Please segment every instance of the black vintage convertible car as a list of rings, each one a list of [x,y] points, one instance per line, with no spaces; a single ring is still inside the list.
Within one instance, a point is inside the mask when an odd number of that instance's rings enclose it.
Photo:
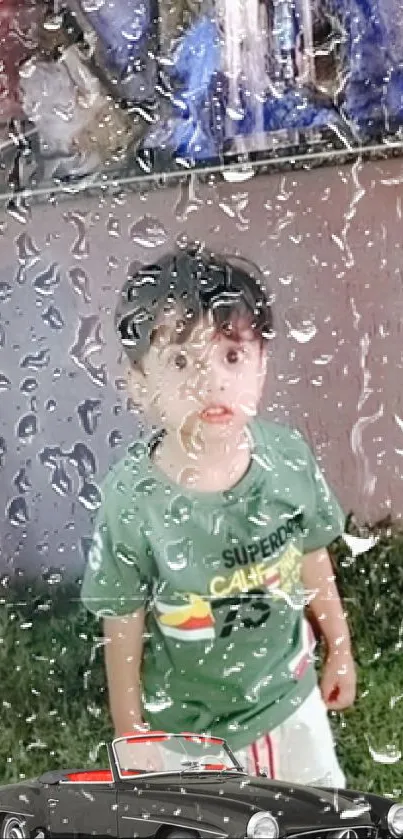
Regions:
[[[0,787],[0,838],[5,839],[46,839],[89,836],[166,839],[296,839],[383,839],[403,837],[403,806],[376,795],[290,785],[246,774],[224,741],[217,738],[190,734],[173,735],[161,732],[146,732],[115,739],[107,748],[109,767],[105,769],[51,771],[34,780]]]

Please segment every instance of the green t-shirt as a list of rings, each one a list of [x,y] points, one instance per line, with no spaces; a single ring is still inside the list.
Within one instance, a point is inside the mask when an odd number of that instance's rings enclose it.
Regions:
[[[99,512],[82,588],[82,600],[88,609],[99,616],[131,614],[141,607],[147,608],[142,675],[144,716],[152,728],[174,732],[189,731],[225,737],[233,749],[240,749],[283,722],[307,696],[316,682],[304,612],[305,598],[300,576],[303,554],[328,545],[344,532],[344,515],[324,479],[307,444],[297,430],[256,419],[249,426],[253,441],[252,461],[246,474],[231,491],[208,493],[186,489],[169,480],[150,459],[152,440],[136,443],[109,474],[103,487],[103,502]]]

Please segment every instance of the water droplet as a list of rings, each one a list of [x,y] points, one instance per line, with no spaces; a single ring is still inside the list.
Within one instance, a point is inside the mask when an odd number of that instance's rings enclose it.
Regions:
[[[402,754],[401,750],[396,746],[392,744],[386,745],[382,751],[375,750],[371,745],[368,738],[367,739],[369,752],[374,762],[386,765],[391,765],[397,763],[401,760]]]
[[[63,573],[58,569],[48,569],[43,572],[42,576],[43,580],[51,586],[53,585],[57,585],[63,582]]]
[[[15,219],[18,223],[25,224],[31,219],[31,211],[29,207],[25,204],[23,200],[19,199],[11,199],[8,203],[6,209],[10,216]]]
[[[23,232],[15,239],[15,243],[17,252],[17,257],[19,261],[23,266],[32,265],[39,260],[39,251],[28,232]]]
[[[169,568],[175,571],[180,571],[187,567],[193,556],[193,544],[190,538],[186,537],[175,542],[170,542],[165,545],[165,559]]]
[[[84,479],[95,474],[96,470],[96,460],[94,455],[90,448],[85,444],[81,442],[76,443],[71,451],[66,453],[68,459],[77,469],[79,476]]]
[[[84,481],[81,487],[78,495],[78,499],[83,506],[87,509],[93,511],[99,508],[102,502],[102,498],[100,490],[96,484]]]
[[[149,479],[145,479],[136,484],[135,489],[136,494],[144,496],[148,496],[152,494],[155,490],[157,486],[156,480],[151,478]]]
[[[0,283],[0,301],[4,302],[8,302],[10,300],[12,293],[13,289],[11,285],[4,281]]]
[[[82,0],[82,5],[83,11],[89,14],[101,10],[104,4],[105,0]]]
[[[118,218],[112,216],[108,219],[107,226],[107,231],[110,236],[119,237],[121,234],[120,222]]]
[[[38,422],[36,414],[27,414],[21,418],[17,426],[17,436],[21,439],[28,441],[31,441],[34,436],[38,433]]]
[[[122,543],[118,543],[114,548],[114,553],[117,559],[126,565],[133,566],[139,566],[139,559],[132,549]]]
[[[101,325],[96,315],[88,315],[90,316],[80,317],[78,332],[76,337],[75,344],[71,347],[70,352],[71,358],[80,368],[84,369],[95,384],[103,386],[107,385],[107,373],[105,364],[101,363],[97,368],[90,360],[90,356],[102,349],[103,343],[100,333],[101,329]]]
[[[39,452],[39,459],[41,464],[51,469],[57,466],[62,456],[62,453],[60,447],[46,447]]]
[[[53,329],[58,330],[62,329],[64,325],[64,321],[60,312],[55,306],[51,305],[42,315],[42,318],[45,323]]]
[[[33,283],[33,287],[37,293],[46,296],[53,294],[55,288],[60,284],[61,278],[59,266],[55,263],[52,263],[47,269],[40,274],[37,275]]]
[[[77,232],[77,236],[71,248],[71,252],[74,257],[78,259],[82,259],[88,257],[89,253],[89,247],[86,235],[86,215],[76,212],[78,211],[73,211],[66,214],[65,218],[74,224]]]
[[[15,282],[19,285],[25,285],[27,281],[27,277],[26,270],[23,266],[20,266],[18,270],[15,278]]]
[[[78,405],[77,412],[82,426],[85,432],[89,435],[93,435],[95,432],[98,425],[99,419],[101,416],[101,400],[87,399]]]
[[[285,320],[289,329],[289,335],[299,343],[307,343],[315,337],[317,333],[317,328],[312,315],[303,309],[295,307],[288,310],[285,316]]]
[[[20,526],[26,524],[29,520],[28,507],[25,498],[22,496],[17,496],[10,501],[7,507],[7,516],[10,522],[14,526]]]
[[[23,394],[27,396],[37,389],[39,385],[37,380],[34,378],[27,378],[20,384],[20,389]]]
[[[172,707],[173,703],[173,699],[169,695],[161,693],[158,697],[148,697],[144,702],[144,707],[152,713],[157,713]]]
[[[10,389],[12,384],[10,379],[4,374],[0,372],[0,392],[3,392]]]
[[[119,430],[115,429],[110,432],[108,439],[109,447],[114,448],[118,446],[122,443],[123,437],[122,433]]]
[[[130,447],[130,455],[137,463],[141,461],[147,453],[147,446],[144,442],[138,441]]]
[[[20,367],[35,370],[39,370],[43,369],[49,365],[50,359],[50,354],[48,350],[42,350],[35,354],[30,354],[26,355],[20,364]]]
[[[69,270],[68,275],[74,291],[79,295],[83,297],[84,301],[87,303],[91,302],[90,285],[90,280],[85,270],[80,267],[75,267]]]
[[[54,469],[52,473],[51,480],[51,486],[54,491],[61,496],[65,496],[71,493],[72,489],[72,481],[70,477],[64,468],[62,464],[58,463]]]
[[[334,355],[330,354],[323,354],[312,361],[316,365],[325,365],[329,364],[332,360]]]
[[[52,32],[59,31],[63,24],[63,16],[60,14],[52,14],[45,18],[43,24],[43,28],[48,31]]]
[[[166,523],[169,524],[172,522],[176,524],[182,524],[190,520],[191,513],[191,505],[189,500],[184,496],[178,495],[172,501],[166,516]]]
[[[14,479],[14,484],[21,496],[28,491],[32,486],[27,474],[25,468],[21,468],[17,474]]]
[[[134,243],[139,245],[144,248],[148,249],[158,247],[163,245],[167,242],[168,236],[167,232],[161,223],[155,218],[149,216],[145,216],[133,224],[130,230],[130,237]]]
[[[5,456],[7,452],[7,446],[6,441],[4,437],[0,437],[0,466],[1,468],[4,464]]]

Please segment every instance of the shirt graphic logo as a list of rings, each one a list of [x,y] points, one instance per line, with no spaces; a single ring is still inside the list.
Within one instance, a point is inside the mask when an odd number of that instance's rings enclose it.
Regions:
[[[164,635],[180,640],[186,640],[190,641],[211,639],[215,639],[215,621],[210,603],[196,594],[189,594],[185,596],[187,602],[182,605],[172,605],[159,600],[155,600],[156,614],[157,620]]]

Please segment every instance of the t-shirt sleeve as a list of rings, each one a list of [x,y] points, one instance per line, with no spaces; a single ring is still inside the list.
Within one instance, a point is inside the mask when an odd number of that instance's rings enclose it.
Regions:
[[[118,528],[115,521],[111,521],[105,510],[108,506],[106,498],[96,520],[92,539],[88,554],[81,590],[81,601],[88,610],[98,617],[131,615],[146,605],[150,598],[152,586],[152,563],[147,545],[139,533],[138,523],[134,521],[129,525]]]
[[[304,532],[304,552],[308,553],[326,547],[343,534],[345,529],[346,517],[335,495],[329,486],[309,446],[305,444],[306,448],[307,470],[307,477],[309,481],[309,490],[303,516]]]

